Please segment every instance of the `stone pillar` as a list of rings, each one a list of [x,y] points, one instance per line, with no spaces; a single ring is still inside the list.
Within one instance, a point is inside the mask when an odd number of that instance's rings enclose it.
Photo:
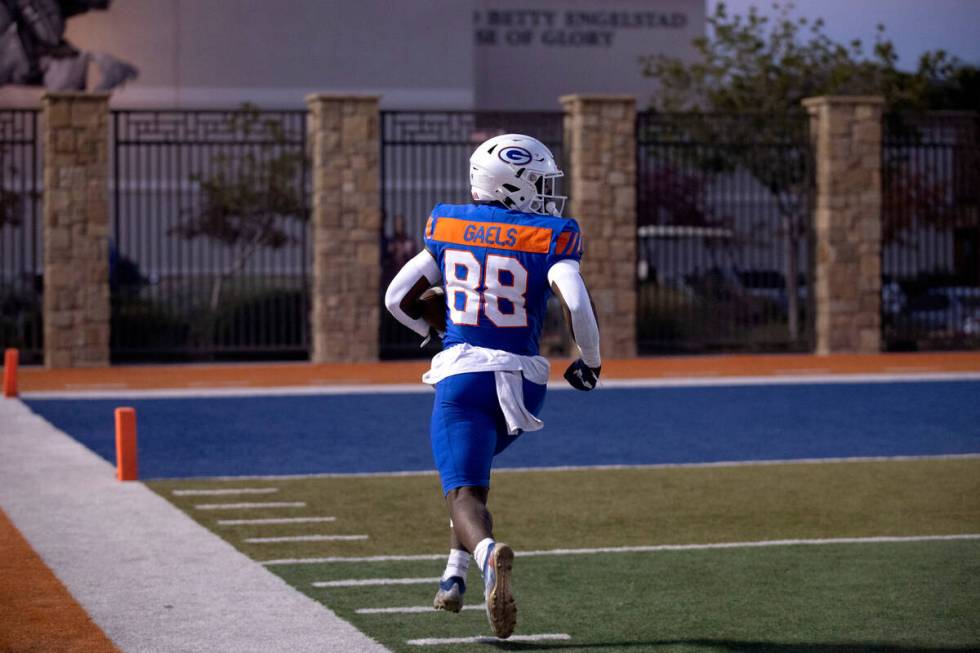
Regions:
[[[597,310],[601,336],[602,355],[613,359],[636,356],[636,223],[636,173],[635,98],[631,96],[571,95],[560,98],[565,111],[564,145],[569,166],[571,206],[564,213],[579,222],[583,233],[584,251],[582,271]]]
[[[80,93],[47,93],[42,100],[44,186],[43,193],[43,296],[44,363],[49,368],[106,366],[109,362],[110,303],[108,269],[108,94]]]
[[[878,97],[844,96],[806,98],[802,103],[810,115],[810,132],[816,159],[816,183],[814,229],[816,257],[813,282],[815,315],[816,353],[877,353],[881,344],[880,302],[881,292],[881,155],[883,98]]]
[[[380,144],[378,96],[318,95],[307,96],[309,145],[311,149],[313,195],[312,199],[313,271],[311,325],[313,362],[377,360],[381,298],[380,293]]]

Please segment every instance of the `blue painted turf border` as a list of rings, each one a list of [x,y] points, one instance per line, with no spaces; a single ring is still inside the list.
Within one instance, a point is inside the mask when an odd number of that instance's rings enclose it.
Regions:
[[[526,435],[497,459],[496,467],[672,464],[880,456],[911,456],[980,453],[980,381],[953,381],[601,389],[595,393],[549,392],[542,417],[547,425],[543,431]],[[141,399],[26,399],[31,409],[108,460],[114,460],[113,409],[121,404],[136,407],[139,421],[140,474],[144,478],[413,471],[433,469],[428,440],[428,423],[433,397],[431,393],[375,393],[369,394]]]

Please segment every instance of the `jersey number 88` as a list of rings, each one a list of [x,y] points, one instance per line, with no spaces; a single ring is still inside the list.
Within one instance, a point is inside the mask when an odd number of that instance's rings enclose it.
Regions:
[[[526,299],[528,272],[515,257],[487,254],[484,267],[471,251],[446,249],[444,253],[444,276],[446,280],[446,291],[451,321],[458,325],[477,326],[479,322],[479,313],[482,307],[487,318],[498,327],[527,327]],[[501,310],[500,299],[507,300],[513,308],[506,313]],[[457,296],[461,294],[465,298],[458,309]]]

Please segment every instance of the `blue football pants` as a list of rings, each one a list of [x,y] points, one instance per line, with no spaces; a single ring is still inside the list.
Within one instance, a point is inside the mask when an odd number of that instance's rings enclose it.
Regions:
[[[466,486],[488,487],[493,458],[513,443],[520,435],[508,435],[504,416],[498,403],[494,372],[476,372],[449,376],[436,384],[436,395],[431,421],[431,444],[436,466],[439,472],[444,494],[453,489]],[[524,406],[537,417],[544,403],[546,386],[523,379]]]

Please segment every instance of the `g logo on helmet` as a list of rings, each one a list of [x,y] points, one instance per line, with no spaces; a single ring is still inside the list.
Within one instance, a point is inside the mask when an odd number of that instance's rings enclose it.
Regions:
[[[529,164],[532,160],[532,156],[530,152],[522,147],[514,146],[509,146],[499,150],[498,155],[501,160],[509,164],[520,166]]]

